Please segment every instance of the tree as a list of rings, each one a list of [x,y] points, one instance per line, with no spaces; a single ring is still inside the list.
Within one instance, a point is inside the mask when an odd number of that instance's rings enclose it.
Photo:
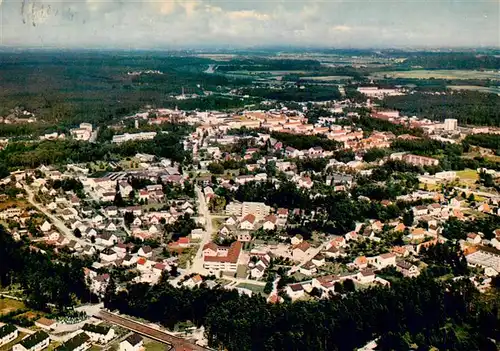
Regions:
[[[224,172],[224,168],[221,164],[216,162],[213,162],[209,164],[207,168],[212,174],[223,174]]]
[[[414,219],[414,215],[412,210],[411,210],[404,212],[403,217],[403,223],[406,227],[410,227],[413,225]]]
[[[226,205],[226,200],[224,197],[218,196],[214,196],[210,199],[209,204],[209,208],[211,212],[215,213],[219,213],[223,211],[225,209]]]
[[[82,237],[82,234],[79,228],[75,228],[74,233],[75,237],[80,238]]]
[[[135,218],[134,214],[132,212],[128,211],[124,213],[124,221],[127,226],[130,226],[134,220]]]

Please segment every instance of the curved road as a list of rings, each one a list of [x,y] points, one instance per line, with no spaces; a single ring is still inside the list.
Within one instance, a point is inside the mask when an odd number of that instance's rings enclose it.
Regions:
[[[50,219],[52,223],[59,231],[62,234],[69,240],[73,240],[79,243],[80,245],[85,246],[90,244],[88,241],[78,238],[73,234],[72,230],[67,227],[62,221],[50,213],[51,212],[40,204],[34,201],[34,194],[28,186],[23,184],[24,190],[27,192],[28,196],[27,200],[39,211],[41,212]]]

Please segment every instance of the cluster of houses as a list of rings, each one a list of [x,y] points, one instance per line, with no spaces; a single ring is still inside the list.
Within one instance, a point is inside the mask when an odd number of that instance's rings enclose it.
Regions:
[[[109,344],[116,336],[115,331],[112,327],[101,324],[97,324],[85,323],[81,329],[72,332],[67,339],[54,349],[58,351],[85,351],[89,349],[94,345],[103,346]],[[43,321],[39,321],[35,324],[40,330],[28,334],[11,347],[13,351],[40,351],[49,347],[52,339],[50,335],[56,322],[42,317]],[[20,337],[20,330],[15,326],[11,324],[6,324],[0,327],[0,347],[7,345]],[[119,347],[121,351],[138,351],[143,350],[143,341],[140,336],[133,334],[121,342]]]

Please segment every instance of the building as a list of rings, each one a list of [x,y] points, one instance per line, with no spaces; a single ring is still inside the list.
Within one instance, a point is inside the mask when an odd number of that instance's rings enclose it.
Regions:
[[[493,248],[485,247],[479,247],[481,248],[471,250],[465,257],[469,265],[474,266],[478,266],[486,269],[489,267],[493,269],[497,272],[500,272],[500,251]]]
[[[101,325],[97,325],[86,323],[82,329],[90,338],[92,342],[94,342],[102,344],[106,344],[113,339],[115,334],[114,330],[110,327],[105,326]]]
[[[114,135],[112,139],[113,144],[114,143],[121,143],[129,141],[151,140],[155,138],[157,134],[156,132],[141,132],[137,133],[132,133],[134,134],[127,133],[119,135]]]
[[[92,346],[90,341],[90,337],[84,332],[81,332],[71,338],[55,349],[55,351],[83,351],[87,350]]]
[[[44,349],[48,347],[50,343],[50,339],[48,334],[43,331],[39,331],[35,333],[27,336],[19,343],[13,346],[13,351],[39,351]]]
[[[119,348],[120,351],[141,351],[145,350],[144,346],[143,339],[140,335],[134,333],[121,342]]]
[[[204,259],[203,268],[210,270],[216,270],[232,272],[236,272],[239,258],[242,250],[242,242],[237,241],[233,243],[228,247],[219,246],[212,242],[206,244],[203,248],[203,261]]]
[[[457,119],[445,119],[443,124],[444,130],[449,131],[456,131],[458,128],[458,124]]]
[[[233,215],[237,217],[244,217],[250,214],[255,216],[256,221],[260,221],[264,219],[265,216],[269,215],[270,211],[270,207],[265,204],[261,202],[245,202],[241,203],[237,202],[230,202],[226,207],[226,213],[229,215]]]
[[[17,329],[14,325],[10,324],[6,324],[1,327],[0,328],[0,347],[13,341],[14,340],[18,337],[19,333]]]
[[[417,166],[435,166],[439,165],[439,160],[433,158],[422,156],[410,154],[404,154],[406,155],[402,156],[402,160],[407,163]]]
[[[398,261],[396,265],[396,269],[400,272],[406,277],[415,277],[419,275],[420,273],[418,267],[406,261]]]
[[[46,317],[42,317],[35,322],[35,325],[40,328],[47,330],[49,330],[53,329],[57,327],[57,323],[55,320],[44,318]]]

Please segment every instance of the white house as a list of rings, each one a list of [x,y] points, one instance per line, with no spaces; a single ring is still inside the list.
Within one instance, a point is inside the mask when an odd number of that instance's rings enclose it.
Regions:
[[[266,230],[274,230],[276,227],[277,218],[275,215],[271,214],[272,215],[269,215],[264,218],[263,229]]]
[[[82,330],[90,337],[91,341],[96,343],[105,344],[109,343],[113,338],[115,334],[115,330],[110,327],[105,326],[101,325],[96,325],[87,323],[83,326]]]
[[[35,333],[27,336],[19,343],[13,346],[13,351],[39,351],[44,349],[48,347],[50,343],[50,339],[48,334],[43,331],[39,331]]]
[[[1,327],[0,328],[0,347],[13,341],[14,340],[18,337],[19,333],[17,329],[14,325],[10,324],[6,324]]]
[[[145,349],[144,347],[143,338],[139,335],[134,333],[121,342],[119,346],[119,351],[141,351]]]
[[[42,232],[47,232],[51,230],[52,226],[48,221],[45,221],[40,228]]]
[[[480,244],[482,240],[481,236],[479,234],[473,233],[468,233],[467,236],[467,242],[471,243],[472,244]]]
[[[35,325],[40,328],[47,330],[55,329],[57,326],[58,325],[56,321],[51,319],[48,319],[44,317],[42,317],[35,322]]]
[[[78,334],[75,335],[71,338],[62,344],[62,345],[55,349],[57,351],[86,351],[92,346],[90,337],[84,332],[79,331]]]
[[[295,284],[287,285],[285,289],[285,290],[288,296],[293,300],[295,300],[304,296],[305,295],[305,291],[303,286],[299,283]]]
[[[242,220],[240,224],[240,229],[245,230],[253,230],[255,225],[256,217],[252,214],[247,214]]]

